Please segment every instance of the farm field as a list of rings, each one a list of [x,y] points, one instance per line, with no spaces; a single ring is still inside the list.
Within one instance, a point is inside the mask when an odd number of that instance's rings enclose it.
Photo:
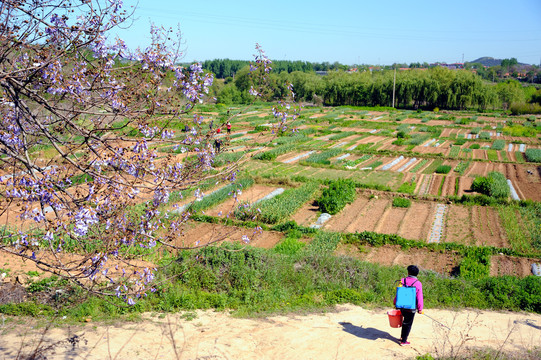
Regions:
[[[434,113],[406,111],[376,111],[352,108],[306,108],[297,123],[296,132],[272,135],[268,125],[273,120],[269,106],[254,106],[253,110],[233,118],[231,135],[221,134],[222,147],[208,174],[213,175],[229,167],[238,168],[235,185],[215,180],[202,182],[201,188],[178,189],[160,209],[167,218],[161,231],[166,233],[169,222],[191,214],[181,234],[171,240],[184,260],[190,256],[184,249],[195,248],[204,253],[220,246],[237,246],[221,259],[195,255],[194,265],[227,264],[224,259],[246,253],[241,262],[247,264],[262,253],[297,258],[287,272],[293,274],[307,264],[315,264],[322,254],[334,255],[332,269],[342,264],[348,273],[354,268],[350,261],[387,271],[401,271],[409,264],[417,264],[423,272],[445,283],[440,288],[450,287],[453,279],[468,280],[475,292],[475,282],[500,283],[511,277],[520,281],[531,281],[533,265],[541,263],[541,163],[528,161],[523,148],[541,149],[540,129],[535,137],[508,137],[504,134],[488,141],[469,136],[474,128],[490,128],[511,121],[521,125],[527,119],[485,115],[465,125],[458,124],[450,118],[472,116],[467,113]],[[224,274],[226,283],[242,286],[234,292],[241,300],[223,306],[252,302],[264,293],[267,285],[250,283],[242,274],[229,275],[226,265],[217,275],[202,271],[194,277],[206,287],[200,295],[208,303],[198,306],[217,307],[226,300],[212,292],[220,287],[217,279]],[[38,268],[9,256],[0,266],[8,270],[4,282],[21,281],[31,283],[48,276]],[[306,299],[332,299],[362,303],[365,298],[379,300],[366,290],[357,290],[356,285],[352,286],[352,295],[315,289],[305,298],[296,299],[300,307]],[[169,156],[185,160],[194,157],[191,150],[169,152],[186,135],[182,134],[169,141],[149,142],[149,148],[156,149],[159,157]],[[19,209],[8,209],[0,218],[15,228],[24,224],[9,220],[17,216]],[[140,205],[133,207],[133,217],[144,215],[144,205],[152,197],[139,195]],[[205,121],[218,120],[225,110],[211,105]],[[160,261],[155,253],[145,257],[143,265],[151,267]],[[484,188],[478,184],[498,184],[493,194],[483,194]],[[171,300],[175,307],[195,300],[187,295],[186,299]],[[491,149],[495,140],[504,140],[503,150]],[[246,274],[267,274],[273,271],[249,269]],[[268,307],[269,311],[290,307],[273,303]],[[0,176],[11,176],[10,169],[2,168]],[[72,192],[88,184],[83,182],[73,186]],[[169,277],[174,278],[184,276],[184,270]],[[404,139],[396,137],[399,132],[405,133]],[[257,260],[255,264],[266,264],[266,260]],[[407,117],[398,121],[397,113]],[[430,115],[431,121],[421,120]],[[270,263],[283,261],[274,259]]]
[[[241,171],[242,176],[253,178],[253,184],[239,192],[235,199],[229,197],[200,209],[205,216],[240,221],[235,215],[237,204],[247,204],[253,208],[263,197],[278,189],[293,189],[308,181],[316,181],[322,190],[327,183],[341,179],[352,180],[357,186],[357,197],[341,211],[319,227],[320,230],[346,234],[366,232],[380,233],[425,242],[433,241],[445,243],[503,248],[513,248],[506,230],[495,207],[456,203],[456,199],[477,194],[470,189],[476,177],[495,172],[501,173],[513,187],[519,200],[541,202],[541,164],[515,160],[518,153],[526,148],[541,148],[541,139],[529,137],[511,137],[491,129],[510,119],[490,115],[478,116],[466,125],[456,124],[449,114],[430,114],[431,121],[421,121],[428,113],[405,112],[405,120],[397,121],[400,117],[384,111],[357,110],[353,108],[307,108],[298,123],[296,135],[273,137],[263,129],[272,122],[270,108],[260,106],[235,118],[231,135],[220,135],[224,143],[223,161],[217,166],[223,166],[241,156],[245,159]],[[207,243],[216,237],[236,241],[241,238],[241,230],[232,228],[211,229],[208,225],[192,223],[177,244],[189,245]],[[272,220],[277,223],[291,221],[302,227],[314,226],[321,212],[316,201],[316,193],[287,214],[287,218]],[[265,232],[263,237],[251,245],[269,248],[279,242],[283,234]],[[396,193],[411,198],[411,206],[406,208],[394,207],[392,203]],[[494,140],[481,140],[471,131],[485,127]],[[488,149],[496,139],[505,156]],[[396,142],[397,129],[407,132],[406,138]],[[206,112],[209,120],[219,117],[220,110]],[[436,213],[441,206],[443,216],[435,223]],[[541,249],[531,247],[531,253],[541,253]],[[453,145],[458,137],[465,139],[458,145]],[[189,195],[179,205],[191,202]],[[1,175],[8,175],[8,169],[3,169]],[[435,225],[440,235],[433,235]],[[161,144],[159,148],[167,148],[167,144]]]

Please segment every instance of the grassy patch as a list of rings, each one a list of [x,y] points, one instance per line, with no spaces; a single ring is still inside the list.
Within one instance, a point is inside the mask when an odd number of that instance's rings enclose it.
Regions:
[[[411,200],[406,198],[396,197],[397,198],[393,198],[392,205],[393,207],[408,208],[411,206]]]

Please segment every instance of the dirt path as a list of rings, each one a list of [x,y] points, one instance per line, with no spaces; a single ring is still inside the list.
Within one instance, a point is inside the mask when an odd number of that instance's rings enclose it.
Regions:
[[[211,360],[246,359],[410,359],[418,355],[429,353],[450,357],[456,356],[456,348],[474,348],[489,347],[497,350],[501,347],[519,357],[522,352],[539,344],[541,340],[541,315],[524,313],[467,311],[455,312],[446,310],[426,309],[426,315],[416,315],[409,339],[412,345],[408,347],[399,347],[400,329],[390,328],[386,311],[392,309],[370,310],[351,305],[341,305],[328,312],[305,315],[285,315],[254,319],[237,319],[223,312],[201,311],[194,312],[195,319],[188,321],[185,314],[173,314],[162,316],[158,314],[145,314],[140,322],[127,322],[111,325],[92,323],[75,326],[52,328],[43,336],[45,344],[67,339],[75,334],[81,336],[81,340],[75,348],[68,344],[56,347],[54,352],[46,353],[48,359],[207,359]],[[29,353],[43,333],[43,328],[33,328],[29,320],[21,324],[14,321],[1,325],[2,333],[0,340],[0,359],[16,358],[21,344],[25,344],[22,352]],[[428,316],[447,326],[449,330],[433,321]]]

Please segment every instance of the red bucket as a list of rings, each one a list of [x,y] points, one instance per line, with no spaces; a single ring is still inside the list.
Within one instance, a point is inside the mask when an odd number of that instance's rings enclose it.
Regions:
[[[400,328],[402,325],[402,315],[400,310],[392,310],[387,312],[389,320],[390,326],[394,328]]]

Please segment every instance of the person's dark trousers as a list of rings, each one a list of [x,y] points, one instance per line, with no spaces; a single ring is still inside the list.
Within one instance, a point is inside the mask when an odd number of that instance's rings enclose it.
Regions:
[[[401,340],[402,342],[406,342],[408,338],[409,334],[411,330],[415,314],[416,313],[412,311],[407,309],[401,309],[401,311],[403,318],[402,326],[401,331]]]

